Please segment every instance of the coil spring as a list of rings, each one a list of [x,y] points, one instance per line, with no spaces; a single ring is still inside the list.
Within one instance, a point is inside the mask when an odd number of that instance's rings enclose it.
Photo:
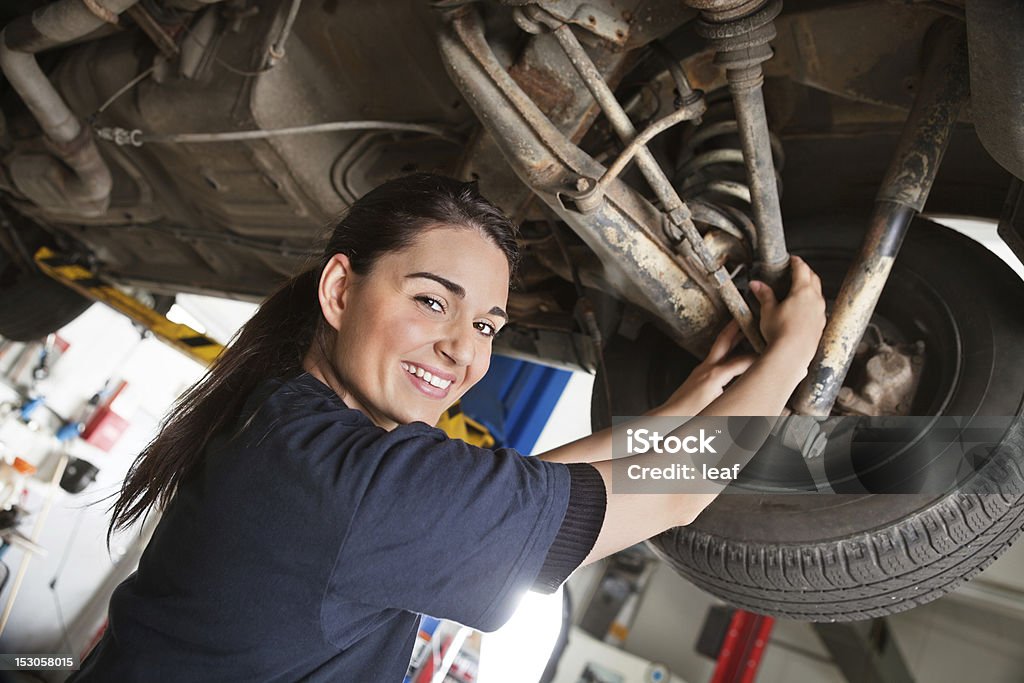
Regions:
[[[738,134],[738,127],[728,90],[723,88],[707,94],[708,109],[700,125],[690,127],[685,131],[675,170],[674,184],[693,214],[693,219],[701,231],[717,228],[741,241],[751,254],[756,243],[756,228],[752,218],[751,195]],[[780,172],[785,162],[781,142],[772,132],[770,139],[780,194],[782,190]]]

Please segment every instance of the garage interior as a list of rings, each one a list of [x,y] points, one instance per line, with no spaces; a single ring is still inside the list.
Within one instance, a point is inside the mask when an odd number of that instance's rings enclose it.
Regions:
[[[115,538],[108,556],[103,539],[109,519],[103,499],[117,490],[134,455],[152,437],[164,412],[176,396],[199,377],[204,366],[99,302],[48,340],[30,343],[4,341],[0,349],[2,384],[0,440],[8,464],[19,456],[36,467],[16,499],[26,512],[17,529],[39,552],[29,552],[6,536],[2,558],[5,578],[0,599],[5,608],[0,650],[9,653],[77,653],[82,656],[103,626],[110,590],[134,569],[156,518]],[[454,623],[425,620],[432,636],[418,651],[419,668],[410,681],[431,681],[443,665],[451,667],[443,681],[480,683],[552,681],[556,683],[670,681],[689,683],[742,679],[723,678],[721,646],[736,611],[694,586],[641,545],[575,572],[555,596],[527,595],[515,617],[495,634],[479,634]],[[740,661],[753,663],[749,679],[765,683],[798,681],[890,683],[976,681],[1009,683],[1024,680],[1024,655],[1020,635],[1024,626],[1024,546],[1018,544],[966,585],[929,604],[878,620],[824,625],[776,618],[764,633],[763,647]],[[519,421],[518,432],[505,438],[534,441],[526,452],[540,452],[589,433],[592,375],[539,368],[530,390],[552,396],[542,401],[541,415]],[[253,304],[184,294],[168,313],[169,320],[189,325],[214,339],[228,339],[253,310]],[[1024,277],[1024,267],[994,234],[993,224],[949,220],[952,225],[989,247]],[[76,494],[52,483],[55,469],[65,454],[84,473],[85,487]],[[63,671],[3,672],[0,680],[58,682],[68,675]],[[60,428],[73,420],[88,422],[100,407],[99,428],[59,441]],[[29,566],[19,585],[14,579],[25,562]]]
[[[939,492],[921,506],[857,488],[853,501],[780,503],[771,485],[731,508],[724,498],[699,519],[577,570],[554,595],[527,593],[509,623],[491,634],[422,614],[405,683],[1021,683],[1024,679],[1024,563],[1021,450],[1024,400],[1024,46],[1024,4],[1011,0],[393,0],[10,0],[0,13],[0,683],[64,682],[107,630],[110,595],[135,570],[161,516],[155,512],[107,540],[110,510],[135,458],[159,432],[163,419],[278,283],[310,267],[327,226],[383,181],[426,170],[468,181],[517,225],[522,258],[489,374],[437,424],[451,437],[534,456],[661,404],[732,320],[752,353],[764,351],[752,280],[786,291],[792,254],[821,272],[830,315],[818,353],[789,405],[797,417],[1008,416],[1004,441],[964,463],[973,487]],[[817,427],[785,444],[800,469],[825,471]]]

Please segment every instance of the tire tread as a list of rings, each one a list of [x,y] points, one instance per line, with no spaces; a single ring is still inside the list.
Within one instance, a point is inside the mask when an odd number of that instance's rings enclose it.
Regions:
[[[786,618],[819,621],[861,620],[903,611],[941,596],[982,570],[1011,545],[1024,526],[1024,477],[1018,460],[1024,440],[1018,423],[1011,448],[1001,450],[964,489],[950,494],[922,510],[890,526],[831,541],[796,544],[759,543],[720,539],[702,531],[679,527],[654,539],[652,544],[663,558],[702,588],[744,609]],[[684,551],[678,559],[666,554],[658,547],[663,544]],[[877,584],[884,584],[885,590],[879,593]]]

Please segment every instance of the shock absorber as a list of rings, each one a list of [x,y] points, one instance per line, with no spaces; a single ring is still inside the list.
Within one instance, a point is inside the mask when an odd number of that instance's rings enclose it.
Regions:
[[[697,24],[697,30],[716,51],[715,63],[726,69],[726,75],[735,108],[737,126],[750,188],[752,208],[757,229],[757,264],[758,276],[772,286],[777,294],[787,285],[788,255],[786,248],[781,217],[781,211],[762,91],[763,75],[761,64],[773,55],[769,42],[777,36],[773,20],[781,12],[782,0],[687,0],[687,4],[701,11],[701,19]]]
[[[738,132],[739,126],[727,89],[711,91],[706,97],[708,108],[699,126],[691,126],[684,132],[682,144],[675,168],[674,181],[681,195],[690,207],[695,222],[702,229],[718,229],[741,241],[752,259],[757,253],[758,234],[744,154]],[[784,164],[783,148],[778,137],[769,133],[777,191],[781,196],[781,179],[778,175]]]

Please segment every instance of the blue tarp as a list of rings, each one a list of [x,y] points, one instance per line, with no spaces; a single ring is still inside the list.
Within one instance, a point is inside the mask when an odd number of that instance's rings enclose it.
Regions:
[[[530,453],[571,375],[568,371],[516,359],[494,355],[486,376],[463,397],[461,405],[465,415],[487,426],[498,446],[511,447],[524,454]]]

